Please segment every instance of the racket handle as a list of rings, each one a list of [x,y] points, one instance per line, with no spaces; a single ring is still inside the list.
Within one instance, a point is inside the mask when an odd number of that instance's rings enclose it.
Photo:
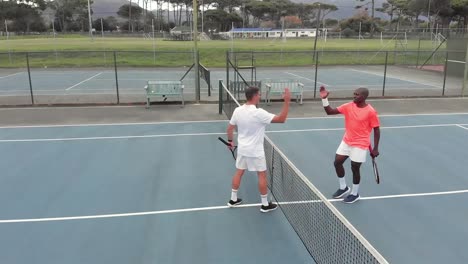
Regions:
[[[232,144],[230,144],[223,139],[224,138],[218,137],[218,141],[219,140],[225,144],[225,145],[229,146]]]

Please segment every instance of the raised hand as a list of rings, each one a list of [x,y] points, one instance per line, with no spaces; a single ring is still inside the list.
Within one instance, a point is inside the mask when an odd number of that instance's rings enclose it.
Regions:
[[[329,95],[329,91],[326,90],[325,86],[322,85],[320,88],[320,96],[322,99],[326,99]]]

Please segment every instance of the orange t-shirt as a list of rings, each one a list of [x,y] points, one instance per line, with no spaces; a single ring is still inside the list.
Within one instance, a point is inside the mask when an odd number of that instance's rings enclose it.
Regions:
[[[345,132],[343,140],[346,144],[363,149],[367,149],[370,145],[370,135],[373,128],[380,126],[380,122],[378,117],[377,112],[370,104],[363,108],[359,108],[354,102],[350,102],[337,107],[338,111],[345,116]]]

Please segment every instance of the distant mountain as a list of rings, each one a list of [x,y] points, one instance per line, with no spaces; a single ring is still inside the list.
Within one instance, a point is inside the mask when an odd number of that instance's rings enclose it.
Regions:
[[[366,1],[362,2],[355,0],[291,0],[292,2],[299,3],[311,3],[320,2],[334,5],[338,7],[338,10],[329,14],[326,18],[342,19],[347,18],[353,16],[356,12],[355,6],[364,3],[371,1]],[[382,7],[382,3],[388,2],[385,0],[375,0],[375,8],[378,8]],[[387,15],[380,12],[375,11],[375,17],[379,17],[384,19],[388,19]],[[370,9],[370,3],[369,5],[369,11]]]
[[[299,3],[311,3],[320,2],[324,3],[333,4],[337,6],[338,10],[329,14],[326,18],[331,18],[340,19],[347,18],[353,16],[356,12],[355,6],[359,4],[365,2],[360,2],[356,0],[291,0],[292,2]],[[92,8],[93,10],[93,18],[112,16],[117,17],[117,12],[120,7],[121,6],[130,2],[129,0],[93,0]],[[375,7],[377,8],[381,7],[383,3],[388,2],[385,0],[375,0]],[[374,16],[383,18],[388,19],[388,15],[376,11]],[[137,0],[132,0],[132,4],[136,4]]]
[[[128,4],[131,2],[127,0],[93,0],[93,5],[92,3],[91,7],[93,11],[93,18],[95,19],[100,18],[104,18],[109,16],[113,16],[117,18],[118,18],[117,12],[122,5]],[[135,4],[136,0],[134,0],[131,4]]]

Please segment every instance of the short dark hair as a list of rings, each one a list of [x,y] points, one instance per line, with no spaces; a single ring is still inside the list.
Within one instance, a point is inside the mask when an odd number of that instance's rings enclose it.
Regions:
[[[253,97],[255,95],[259,92],[260,89],[259,88],[254,86],[252,86],[248,87],[245,91],[245,95],[247,100],[250,101]]]

